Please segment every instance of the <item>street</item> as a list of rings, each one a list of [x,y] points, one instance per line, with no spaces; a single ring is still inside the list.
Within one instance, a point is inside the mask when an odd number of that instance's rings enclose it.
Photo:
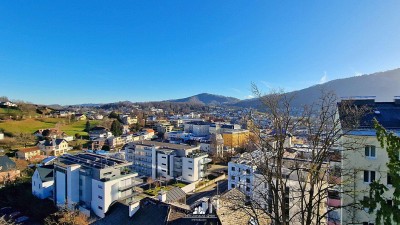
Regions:
[[[228,188],[228,182],[227,180],[223,180],[223,181],[218,182],[218,189],[216,184],[210,186],[205,188],[199,192],[193,194],[188,197],[186,203],[187,205],[191,205],[192,204],[198,200],[204,197],[210,197],[216,195],[218,190],[218,194],[224,193]]]

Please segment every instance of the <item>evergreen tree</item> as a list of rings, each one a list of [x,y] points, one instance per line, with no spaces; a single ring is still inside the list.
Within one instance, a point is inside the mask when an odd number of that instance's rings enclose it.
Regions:
[[[85,131],[88,132],[90,131],[91,126],[89,121],[87,121],[85,127]]]
[[[118,136],[122,135],[122,127],[121,123],[117,120],[114,120],[111,125],[111,131],[114,136]]]

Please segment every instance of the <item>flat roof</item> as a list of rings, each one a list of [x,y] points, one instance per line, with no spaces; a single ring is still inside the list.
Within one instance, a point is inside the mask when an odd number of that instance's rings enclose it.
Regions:
[[[76,155],[66,154],[64,154],[59,157],[59,162],[64,164],[66,165],[70,165],[77,164],[98,169],[103,169],[108,167],[123,166],[132,164],[130,162],[118,159],[96,154],[90,153],[80,153]]]
[[[197,146],[193,146],[177,144],[167,143],[163,142],[151,141],[142,140],[144,141],[137,141],[133,143],[136,145],[150,146],[149,147],[155,146],[166,149],[170,149],[175,150],[175,149],[186,150],[197,148]]]

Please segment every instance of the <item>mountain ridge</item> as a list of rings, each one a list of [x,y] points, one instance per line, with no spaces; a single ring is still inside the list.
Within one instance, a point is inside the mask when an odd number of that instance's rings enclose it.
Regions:
[[[357,76],[332,80],[324,83],[315,85],[302,89],[285,93],[289,97],[294,97],[292,105],[296,107],[307,104],[311,104],[316,101],[321,95],[321,91],[333,91],[339,99],[341,98],[359,96],[376,96],[376,101],[392,101],[395,96],[400,95],[400,68]],[[243,100],[232,105],[234,106],[241,107],[248,107],[259,108],[260,103],[258,98]]]

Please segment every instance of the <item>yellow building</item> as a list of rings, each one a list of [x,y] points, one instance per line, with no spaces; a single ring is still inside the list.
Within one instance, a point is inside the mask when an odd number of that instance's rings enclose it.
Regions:
[[[246,147],[249,141],[249,138],[250,134],[249,130],[239,129],[235,130],[233,130],[225,131],[222,135],[222,136],[224,140],[224,146],[227,146],[233,148],[242,148]]]
[[[29,160],[34,157],[40,155],[40,151],[39,147],[36,146],[34,147],[20,149],[17,153],[17,155],[19,159]]]

